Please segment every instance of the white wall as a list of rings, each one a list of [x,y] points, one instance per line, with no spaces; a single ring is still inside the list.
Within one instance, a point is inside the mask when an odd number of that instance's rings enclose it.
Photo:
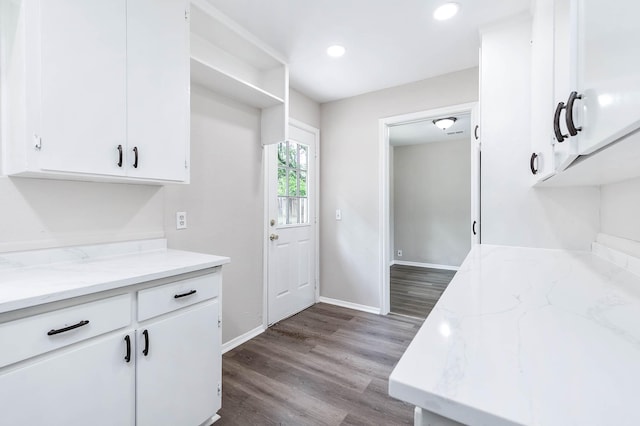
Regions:
[[[456,140],[394,147],[394,221],[394,260],[455,266],[459,266],[467,255],[471,246],[469,226],[471,222],[470,147],[470,139]],[[397,257],[397,249],[403,249],[403,257]]]
[[[322,296],[379,308],[379,218],[379,178],[380,174],[378,120],[385,117],[476,101],[478,92],[478,69],[474,68],[401,86],[370,93],[321,105],[320,248],[320,291]],[[342,221],[335,221],[336,208],[342,209]]]
[[[290,114],[291,118],[295,119],[318,129],[320,128],[320,105],[315,101],[309,98],[303,94],[291,88],[289,92]]]
[[[640,177],[632,180],[601,186],[601,232],[615,236],[640,242]]]
[[[260,111],[227,99],[198,86],[191,86],[191,184],[165,187],[165,228],[170,247],[207,253],[229,256],[232,262],[223,268],[223,343],[261,326],[263,321],[263,234],[264,212],[263,151],[260,140]],[[300,94],[295,92],[296,103],[291,106],[291,116],[302,121],[319,122],[319,105]],[[187,211],[188,225],[187,230],[175,230],[175,215],[177,211]]]
[[[154,186],[63,181],[39,179],[0,177],[0,252],[24,250],[149,238],[158,238],[163,236],[163,193],[161,187]]]
[[[509,23],[489,29],[482,36],[481,134],[482,139],[481,194],[481,231],[482,243],[521,246],[589,250],[599,228],[599,189],[594,187],[550,188],[532,188],[528,164],[531,153],[530,134],[530,20],[519,18]]]
[[[263,265],[262,250],[263,192],[262,149],[260,139],[260,111],[221,97],[199,86],[192,86],[191,95],[191,183],[187,185],[172,185],[165,188],[165,228],[170,248],[229,256],[232,262],[223,268],[223,329],[223,343],[256,327],[262,325]],[[187,211],[188,229],[176,230],[174,214],[178,211]]]

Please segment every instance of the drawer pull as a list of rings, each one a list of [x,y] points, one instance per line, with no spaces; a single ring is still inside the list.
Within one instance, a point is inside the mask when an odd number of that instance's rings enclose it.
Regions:
[[[129,363],[131,359],[131,345],[130,336],[128,335],[127,334],[124,338],[124,339],[126,343],[126,354],[124,358],[126,363]]]
[[[145,339],[145,344],[144,348],[142,352],[144,356],[148,356],[149,350],[149,337],[148,330],[144,330],[143,333],[142,333]]]
[[[58,329],[53,329],[48,332],[47,335],[51,336],[69,331],[83,326],[89,324],[89,320],[83,320],[76,324],[66,327]]]
[[[192,295],[196,293],[197,291],[198,290],[194,289],[190,291],[185,293],[179,294],[175,294],[174,297],[176,299]]]

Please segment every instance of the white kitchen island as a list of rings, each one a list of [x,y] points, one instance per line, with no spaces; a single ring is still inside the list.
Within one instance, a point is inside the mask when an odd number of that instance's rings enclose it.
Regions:
[[[628,267],[623,268],[590,252],[479,245],[474,247],[389,377],[389,395],[416,406],[416,423],[424,425],[606,425],[640,425],[640,410],[637,403],[640,384],[640,277],[629,271],[640,272],[640,261],[594,244],[594,249]]]
[[[72,426],[97,425],[142,426],[209,425],[216,420],[221,401],[221,315],[220,308],[222,277],[221,266],[229,262],[230,258],[168,249],[164,239],[86,246],[0,254],[0,425],[25,425],[46,424]]]

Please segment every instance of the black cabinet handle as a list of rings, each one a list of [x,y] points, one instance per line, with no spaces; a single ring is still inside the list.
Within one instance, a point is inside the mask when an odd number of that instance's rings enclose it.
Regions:
[[[122,145],[118,145],[117,147],[118,153],[118,164],[117,162],[118,167],[122,167],[123,163],[123,150]]]
[[[142,352],[144,356],[148,356],[149,350],[149,337],[148,330],[144,330],[143,333],[142,333],[145,339],[145,344],[144,348]]]
[[[566,108],[564,102],[560,102],[557,106],[554,115],[554,119],[553,123],[555,136],[556,136],[556,140],[560,143],[564,141],[564,140],[570,136],[566,135],[563,135],[560,126],[560,117],[562,110]]]
[[[571,136],[576,136],[578,132],[583,129],[580,127],[576,127],[573,118],[573,110],[574,104],[576,99],[582,99],[582,95],[580,95],[575,91],[571,92],[567,102],[565,117],[567,128]]]
[[[136,168],[138,167],[138,148],[136,147],[133,148],[134,156],[134,160],[133,167]]]
[[[474,221],[472,225],[472,229],[473,235],[477,235],[476,230],[475,231],[476,223],[478,222]]]
[[[185,293],[179,294],[175,294],[174,297],[176,299],[192,295],[196,293],[198,291],[194,289],[190,291]]]
[[[78,323],[70,326],[58,329],[53,329],[46,333],[50,336],[66,332],[83,326],[89,324],[89,320],[83,320]]]
[[[474,129],[474,134],[475,140],[478,140],[479,139],[478,135],[479,125],[476,125]]]
[[[538,172],[537,164],[538,154],[534,153],[532,153],[530,160],[530,168],[533,175],[536,175]],[[535,163],[535,167],[534,165]]]
[[[130,337],[131,336],[127,335],[124,338],[125,343],[126,341],[126,354],[124,358],[126,363],[129,363],[131,359],[131,344]]]

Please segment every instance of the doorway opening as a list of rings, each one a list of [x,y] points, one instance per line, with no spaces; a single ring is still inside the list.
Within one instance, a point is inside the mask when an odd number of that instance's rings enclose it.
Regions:
[[[390,312],[422,318],[426,318],[473,245],[480,242],[480,141],[477,123],[477,102],[392,117],[380,120],[381,166],[381,233],[380,250],[381,264],[380,279],[382,315]],[[450,119],[447,124],[439,119]]]

